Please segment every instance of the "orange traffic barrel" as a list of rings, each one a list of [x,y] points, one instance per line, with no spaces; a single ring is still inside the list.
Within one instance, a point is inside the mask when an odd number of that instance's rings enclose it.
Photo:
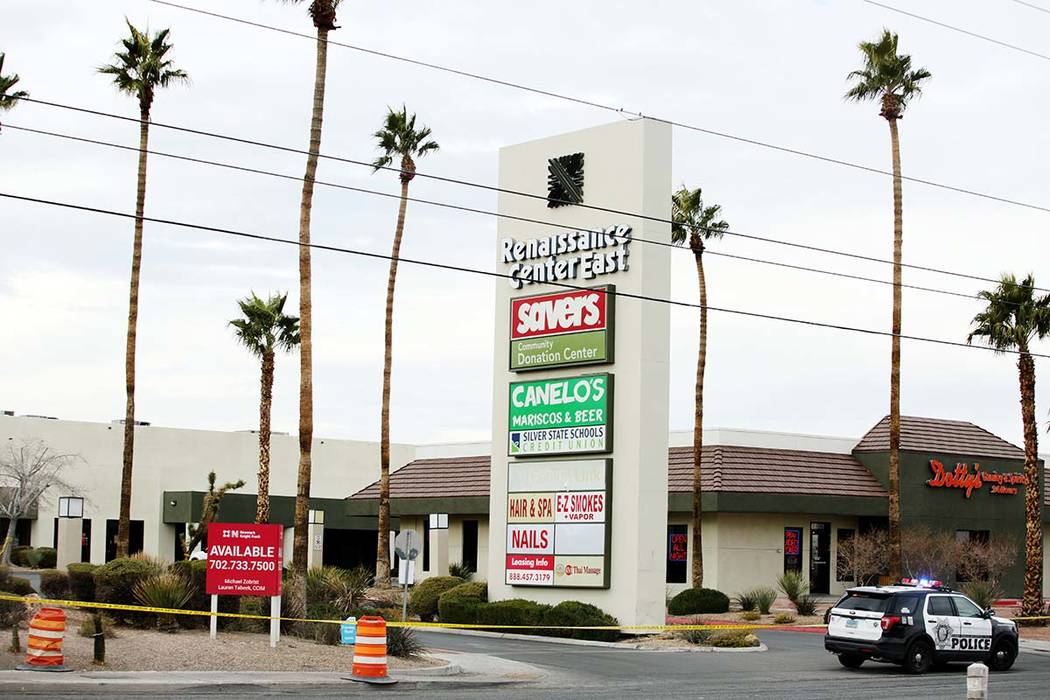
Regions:
[[[17,667],[18,670],[55,671],[70,671],[64,664],[62,646],[66,624],[66,615],[60,608],[43,607],[36,614],[30,623],[26,659],[26,663]]]
[[[389,677],[387,663],[387,635],[386,622],[382,617],[372,616],[365,616],[358,619],[352,666],[351,680],[375,684],[393,684],[397,681]]]

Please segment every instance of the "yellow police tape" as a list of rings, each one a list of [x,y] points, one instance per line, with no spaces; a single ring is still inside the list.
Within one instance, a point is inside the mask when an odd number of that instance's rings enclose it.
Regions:
[[[525,629],[568,630],[617,630],[650,631],[741,630],[776,629],[825,629],[825,624],[795,624],[773,625],[739,624],[697,624],[641,625],[577,626],[551,625],[497,625],[456,623],[387,621],[387,626],[426,629],[520,630]],[[216,617],[268,621],[274,619],[286,622],[344,624],[344,620],[285,617],[272,618],[266,615],[190,610],[120,604],[42,598],[35,596],[21,596],[0,592],[0,600],[39,605],[49,605],[65,607],[111,610],[159,614]],[[1050,616],[1029,616],[1012,618],[1016,621],[1050,620]]]

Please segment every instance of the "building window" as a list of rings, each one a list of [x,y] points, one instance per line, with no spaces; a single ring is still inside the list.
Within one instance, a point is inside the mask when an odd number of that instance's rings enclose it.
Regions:
[[[854,581],[854,574],[850,566],[852,557],[851,552],[854,542],[854,538],[856,533],[855,529],[839,528],[836,533],[836,543],[837,547],[836,560],[836,580],[840,582],[850,582]]]
[[[982,546],[988,546],[990,539],[990,531],[986,530],[956,530],[956,541],[962,545],[971,546],[977,545]],[[957,568],[956,573],[956,581],[960,583],[970,581],[974,579],[983,580],[987,578],[989,572],[972,566],[969,568],[977,570],[964,570]]]
[[[478,565],[478,520],[464,520],[462,523],[463,535],[462,564],[467,567],[470,571],[476,572]]]
[[[143,551],[144,533],[144,522],[141,520],[131,520],[129,524],[129,541],[128,554],[131,555]],[[107,562],[116,558],[116,544],[118,528],[118,521],[114,519],[106,519],[106,551],[105,558]]]
[[[683,524],[668,524],[667,529],[668,534],[667,545],[666,583],[687,583],[688,558],[688,526]]]
[[[428,515],[422,518],[423,522],[422,563],[422,571],[429,572],[430,568],[430,553],[429,548],[430,532],[430,516]]]

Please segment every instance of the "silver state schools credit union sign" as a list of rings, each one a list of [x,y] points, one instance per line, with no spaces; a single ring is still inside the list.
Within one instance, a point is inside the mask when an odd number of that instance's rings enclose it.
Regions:
[[[612,448],[612,374],[597,374],[584,376],[510,383],[508,429],[508,455],[518,457],[610,452]]]

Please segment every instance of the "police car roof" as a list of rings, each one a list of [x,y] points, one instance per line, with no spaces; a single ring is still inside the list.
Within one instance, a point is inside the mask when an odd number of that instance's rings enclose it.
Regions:
[[[845,591],[849,594],[857,594],[890,595],[903,592],[916,593],[950,592],[950,589],[943,587],[929,587],[909,585],[892,584],[894,585],[876,586],[863,586],[850,588]]]

